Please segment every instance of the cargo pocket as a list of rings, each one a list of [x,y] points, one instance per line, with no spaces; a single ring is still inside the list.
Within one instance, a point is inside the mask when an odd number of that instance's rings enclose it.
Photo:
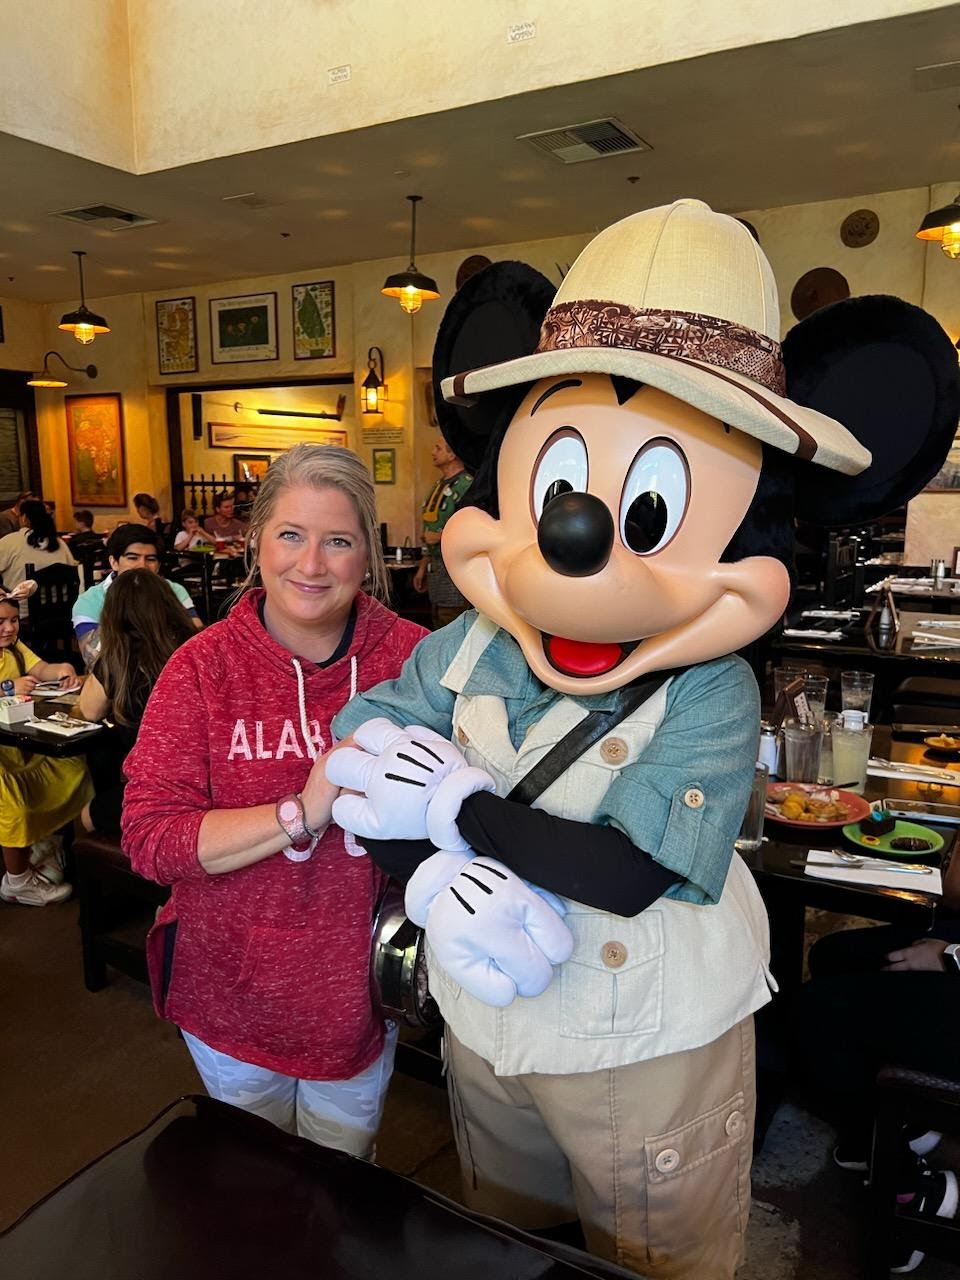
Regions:
[[[699,1274],[699,1252],[716,1261],[725,1251],[729,1256],[729,1271],[718,1266],[716,1273],[731,1274],[741,1255],[749,1207],[749,1174],[751,1161],[752,1129],[743,1093],[739,1091],[722,1104],[674,1130],[650,1137],[644,1142],[647,1186],[647,1242],[652,1262],[665,1257],[685,1257],[692,1274]]]
[[[651,1034],[661,1029],[664,973],[664,943],[662,913],[652,908],[633,920],[590,913],[569,913],[564,920],[575,938],[574,954],[560,969],[560,1035],[573,1038],[591,1038]]]

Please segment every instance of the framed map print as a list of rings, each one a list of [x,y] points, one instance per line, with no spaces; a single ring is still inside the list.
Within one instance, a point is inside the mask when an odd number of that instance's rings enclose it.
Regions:
[[[159,373],[165,375],[196,372],[198,368],[198,351],[196,321],[196,305],[194,296],[156,301],[156,317]]]
[[[294,346],[294,357],[298,360],[335,357],[334,281],[293,285],[292,290]]]

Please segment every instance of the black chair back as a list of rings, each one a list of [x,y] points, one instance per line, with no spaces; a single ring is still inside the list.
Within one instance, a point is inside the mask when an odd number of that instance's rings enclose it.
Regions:
[[[864,589],[864,567],[861,556],[861,540],[856,537],[832,534],[829,540],[827,551],[823,597],[826,607],[856,607],[863,603]]]
[[[37,591],[28,598],[29,645],[44,661],[53,662],[71,661],[74,656],[74,636],[71,618],[72,609],[80,590],[79,572],[76,566],[55,564],[36,570],[28,563],[25,567],[25,576],[37,581]]]
[[[71,551],[80,570],[82,590],[86,590],[95,584],[97,571],[103,576],[110,572],[105,545],[101,542],[99,546],[92,544],[85,546],[72,546]]]

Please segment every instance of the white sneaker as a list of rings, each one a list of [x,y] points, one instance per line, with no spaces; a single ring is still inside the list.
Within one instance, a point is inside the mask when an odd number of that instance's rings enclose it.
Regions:
[[[66,883],[54,884],[43,874],[31,868],[29,880],[22,886],[16,887],[12,884],[9,875],[5,873],[0,883],[0,900],[23,905],[42,906],[63,902],[71,896],[72,886]]]
[[[53,884],[58,885],[63,882],[65,863],[62,838],[56,835],[38,841],[33,844],[30,859],[30,866],[39,872]]]

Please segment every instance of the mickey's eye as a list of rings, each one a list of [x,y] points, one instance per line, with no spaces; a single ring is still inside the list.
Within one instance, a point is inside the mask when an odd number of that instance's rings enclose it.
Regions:
[[[573,428],[566,427],[557,432],[546,442],[534,470],[531,491],[533,518],[538,521],[548,503],[565,492],[586,492],[588,476],[587,452],[583,439]]]
[[[689,473],[685,457],[678,447],[666,440],[660,439],[651,442],[639,453],[632,464],[625,483],[621,502],[620,531],[624,545],[639,554],[648,555],[659,550],[671,540],[682,522],[689,500]]]

